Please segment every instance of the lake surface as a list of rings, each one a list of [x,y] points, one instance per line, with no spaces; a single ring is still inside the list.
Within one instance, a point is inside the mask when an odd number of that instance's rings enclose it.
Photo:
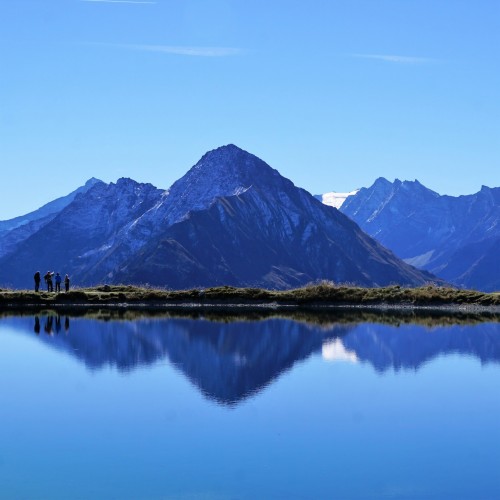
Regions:
[[[0,497],[5,498],[165,498],[195,499],[450,498],[457,499],[500,498],[500,324],[492,322],[443,326],[446,320],[414,324],[384,317],[384,323],[329,319],[316,322],[271,318],[256,321],[171,318],[142,318],[118,321],[42,314],[35,316],[12,316],[0,318]]]

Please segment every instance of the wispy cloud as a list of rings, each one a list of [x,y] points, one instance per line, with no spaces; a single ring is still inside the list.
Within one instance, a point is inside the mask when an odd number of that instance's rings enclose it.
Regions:
[[[434,63],[438,60],[429,58],[421,57],[416,57],[395,55],[379,54],[350,54],[350,56],[358,58],[378,60],[391,63],[402,64],[425,64]]]
[[[151,0],[100,0],[78,0],[82,2],[101,3],[107,3],[126,4],[155,4],[158,2]]]
[[[186,56],[201,57],[223,57],[239,55],[243,53],[243,50],[239,48],[229,47],[211,47],[189,46],[178,46],[156,45],[146,45],[118,44],[112,46],[120,48],[170,54]]]

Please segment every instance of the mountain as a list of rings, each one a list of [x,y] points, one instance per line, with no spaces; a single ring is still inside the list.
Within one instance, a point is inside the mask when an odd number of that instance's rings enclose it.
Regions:
[[[86,285],[105,282],[144,284],[181,288],[218,285],[255,286],[282,288],[301,285],[314,280],[323,279],[373,286],[394,283],[413,285],[421,284],[434,278],[403,262],[367,235],[354,223],[335,209],[324,205],[258,158],[230,144],[209,152],[167,191],[123,178],[115,184],[96,183],[92,188],[78,196],[39,231],[17,245],[14,251],[0,260],[1,284],[19,287],[30,286],[32,270],[54,269],[71,275],[75,284]],[[30,269],[28,276],[19,272]]]
[[[15,249],[18,244],[25,240],[31,235],[42,229],[43,227],[55,218],[57,214],[72,202],[80,194],[86,192],[96,184],[102,181],[91,177],[85,184],[69,194],[52,201],[38,209],[25,215],[4,221],[0,221],[0,257],[4,256]]]
[[[427,188],[417,181],[401,181],[397,179],[393,182],[379,177],[371,187],[360,189],[356,194],[349,196],[339,210],[359,224],[362,229],[407,262],[460,286],[492,291],[500,289],[500,265],[497,256],[500,240],[500,188],[490,188],[485,186],[476,194],[454,197],[439,194]]]
[[[220,284],[282,288],[301,285],[316,279],[332,279],[336,281],[351,281],[366,285],[384,284],[390,282],[421,283],[432,278],[428,275],[416,275],[413,268],[401,266],[391,253],[377,245],[345,217],[314,199],[309,193],[296,187],[260,159],[234,146],[230,145],[207,153],[187,174],[173,185],[159,210],[167,223],[162,226],[163,232],[152,238],[113,276],[116,282],[145,282],[157,285],[167,283],[174,288]],[[145,217],[135,228],[153,227],[152,222]]]
[[[40,230],[35,232],[17,246],[14,251],[0,260],[1,278],[3,282],[15,287],[27,286],[34,271],[39,269],[43,274],[48,269],[71,274],[74,283],[83,284],[102,281],[106,278],[102,275],[93,281],[93,269],[106,259],[108,249],[112,246],[120,231],[126,231],[129,225],[157,203],[164,192],[148,184],[140,184],[128,179],[120,179],[115,183],[107,184],[99,182],[86,192],[79,195]],[[30,269],[29,277],[19,273],[24,269]],[[110,259],[108,266],[114,265]]]

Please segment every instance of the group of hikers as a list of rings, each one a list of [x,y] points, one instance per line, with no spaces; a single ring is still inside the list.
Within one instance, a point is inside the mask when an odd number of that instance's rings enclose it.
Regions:
[[[43,277],[47,286],[47,292],[54,292],[53,282],[55,281],[55,291],[60,293],[61,289],[62,278],[59,272],[48,271]],[[34,275],[35,288],[35,292],[39,292],[41,280],[41,274],[38,270]],[[64,279],[65,291],[68,292],[70,287],[70,279],[68,274],[66,274]]]

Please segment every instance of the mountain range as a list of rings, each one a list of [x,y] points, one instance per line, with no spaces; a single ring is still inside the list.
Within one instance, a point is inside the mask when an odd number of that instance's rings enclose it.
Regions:
[[[456,197],[438,194],[416,181],[401,181],[397,179],[393,182],[379,177],[372,186],[350,193],[345,199],[332,193],[322,198],[325,203],[335,199],[340,211],[356,222],[362,229],[407,262],[419,268],[424,269],[458,286],[486,291],[500,290],[500,261],[499,257],[500,241],[500,189],[483,186],[478,193]]]
[[[419,285],[434,279],[432,275],[404,262],[360,229],[357,224],[334,208],[326,206],[255,156],[233,145],[228,145],[209,152],[167,191],[125,178],[109,184],[92,179],[78,191],[41,210],[19,219],[0,223],[5,230],[0,258],[0,285],[21,288],[30,287],[34,271],[48,269],[71,274],[73,284],[123,283],[144,284],[174,288],[203,287],[217,285],[254,286],[283,289],[322,279],[372,286],[392,284]]]

